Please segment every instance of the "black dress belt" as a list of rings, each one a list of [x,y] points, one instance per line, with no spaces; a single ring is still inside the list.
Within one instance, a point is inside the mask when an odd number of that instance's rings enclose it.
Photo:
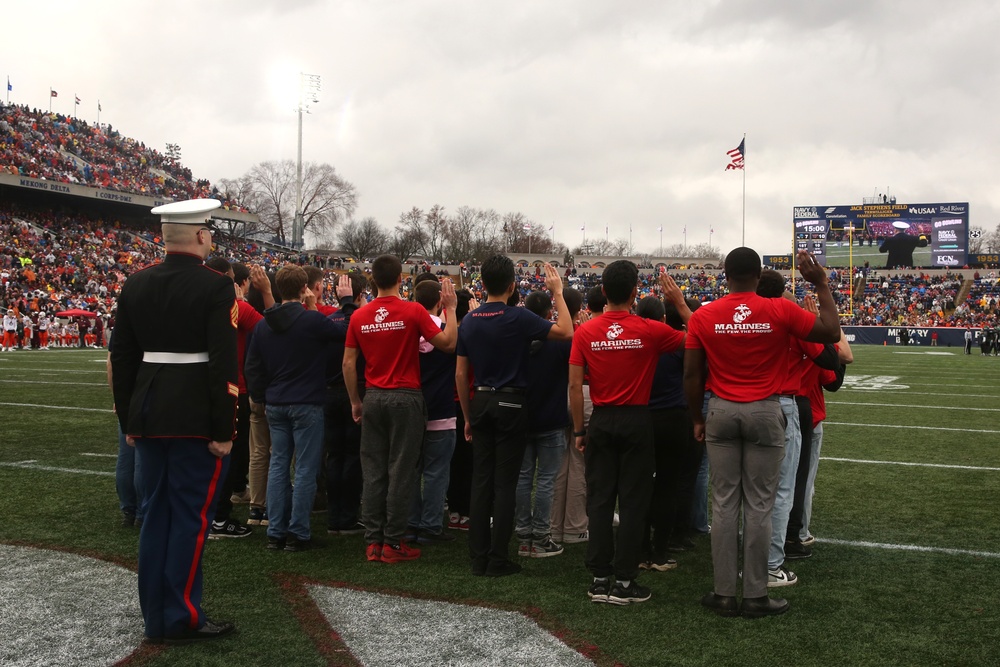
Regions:
[[[525,394],[525,388],[510,387],[508,386],[496,388],[488,386],[477,386],[473,388],[477,392],[494,392],[516,394]]]

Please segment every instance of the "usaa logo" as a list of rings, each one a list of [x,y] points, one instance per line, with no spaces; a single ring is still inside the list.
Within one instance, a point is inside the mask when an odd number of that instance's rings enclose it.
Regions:
[[[920,215],[935,214],[937,209],[933,207],[912,207],[908,209],[910,214]]]

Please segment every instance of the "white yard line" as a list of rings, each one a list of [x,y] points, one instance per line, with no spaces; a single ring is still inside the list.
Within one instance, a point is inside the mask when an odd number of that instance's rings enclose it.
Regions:
[[[923,430],[946,431],[969,433],[977,433],[1000,434],[1000,430],[972,429],[967,429],[943,427],[935,427],[911,425],[886,424],[870,423],[848,423],[842,422],[824,421],[824,425],[872,428],[887,428],[906,429]]]
[[[846,458],[821,456],[820,461],[831,461],[864,464],[874,464],[937,468],[967,470],[980,471],[996,471],[1000,472],[1000,467],[985,467],[945,464],[907,462],[876,460],[851,459]]]
[[[106,387],[108,383],[68,382],[59,382],[30,380],[18,380],[0,379],[0,383],[25,384],[59,385],[86,386],[97,386]]]
[[[893,394],[917,395],[928,396],[940,396],[952,398],[989,398],[1000,399],[1000,394],[957,394],[953,392],[947,393],[925,392],[915,392],[908,390],[897,389],[893,390],[888,389],[860,388],[851,387],[845,384],[837,392],[851,391],[863,393]],[[939,385],[942,386],[950,386],[948,385]]]
[[[839,401],[827,399],[827,405],[846,405],[870,407],[880,407],[903,408],[931,410],[934,409],[996,412],[1000,412],[1000,408],[986,408],[968,407],[946,406],[937,406],[906,404],[894,404],[874,403]]]
[[[113,413],[113,410],[109,409],[88,408],[82,407],[66,406],[31,404],[4,402],[0,402],[0,406],[24,407],[33,408],[39,408],[63,410],[82,411],[109,413]]]
[[[73,373],[78,374],[101,374],[106,375],[106,369],[100,369],[78,370],[71,369],[51,368],[19,367],[13,368],[7,368],[3,369],[6,374],[10,374],[23,372],[31,372],[39,374]]]
[[[115,477],[115,472],[100,471],[68,468],[40,465],[33,460],[16,462],[0,462],[0,466],[5,467],[68,473],[77,474],[82,474]]]
[[[102,453],[96,453],[87,452],[79,454],[82,456],[99,457],[113,458],[117,458],[118,454]]]
[[[893,550],[918,552],[923,553],[939,553],[951,555],[971,556],[985,558],[1000,558],[1000,553],[938,547],[933,547],[914,545],[883,543],[834,539],[830,538],[817,538],[817,542],[836,545]]]

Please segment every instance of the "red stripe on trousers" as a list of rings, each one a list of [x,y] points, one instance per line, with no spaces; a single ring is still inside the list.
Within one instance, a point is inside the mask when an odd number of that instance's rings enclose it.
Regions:
[[[205,502],[200,513],[201,526],[184,593],[184,601],[191,614],[190,628],[197,630],[199,618],[198,611],[194,606],[190,597],[201,556],[208,524],[208,518],[207,513],[215,494],[222,467],[222,459],[217,457],[215,464],[215,470],[212,477]]]

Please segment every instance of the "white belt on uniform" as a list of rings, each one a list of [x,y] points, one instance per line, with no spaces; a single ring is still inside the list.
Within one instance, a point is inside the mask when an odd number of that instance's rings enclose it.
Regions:
[[[209,352],[189,353],[153,352],[146,351],[143,355],[143,361],[148,363],[171,364],[185,364],[204,363],[209,361]]]

